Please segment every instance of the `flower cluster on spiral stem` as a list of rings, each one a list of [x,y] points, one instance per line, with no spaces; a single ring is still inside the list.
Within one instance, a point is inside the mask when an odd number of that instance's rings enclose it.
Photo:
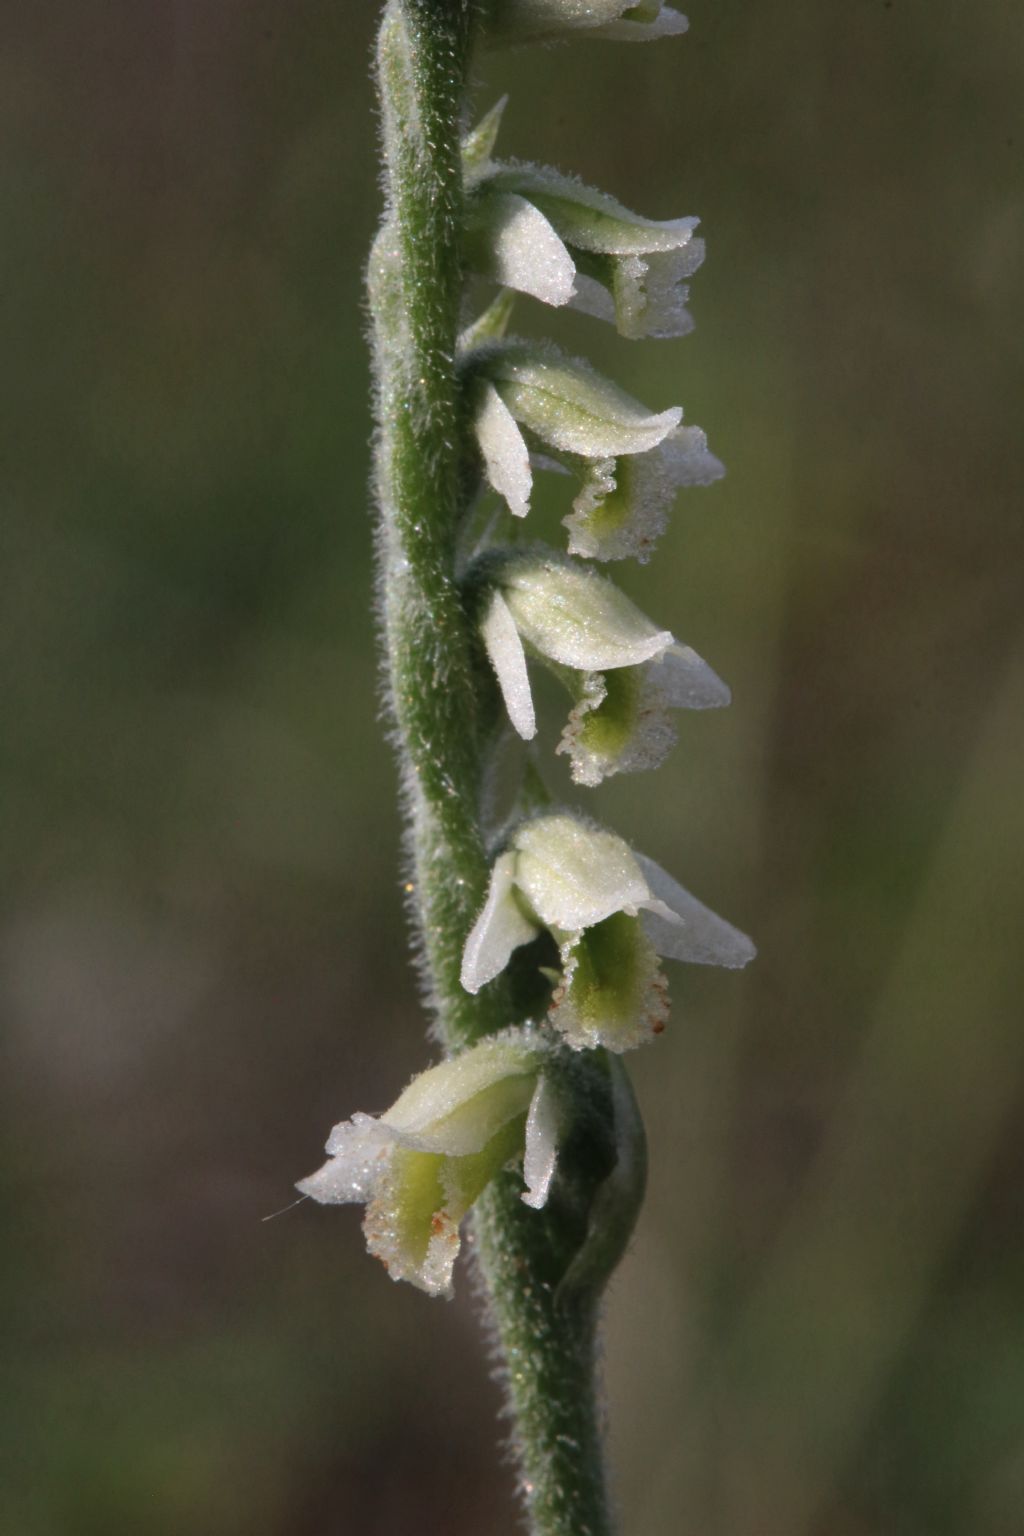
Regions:
[[[657,768],[673,746],[675,712],[728,705],[729,689],[694,649],[645,615],[607,575],[615,561],[651,559],[676,497],[724,474],[699,427],[683,423],[680,406],[652,411],[582,359],[508,333],[514,298],[582,311],[628,338],[684,336],[691,328],[687,284],[705,257],[694,216],[654,221],[556,169],[495,157],[504,99],[462,138],[456,174],[461,305],[485,283],[498,290],[444,347],[420,345],[439,308],[404,272],[427,236],[409,226],[402,197],[430,224],[444,181],[416,186],[435,144],[419,102],[416,51],[430,25],[428,0],[390,0],[379,53],[391,202],[370,263],[378,341],[382,523],[398,617],[388,635],[424,634],[442,612],[424,610],[444,599],[451,633],[467,632],[470,708],[462,723],[496,705],[509,728],[457,746],[480,795],[460,847],[481,846],[477,906],[462,918],[455,986],[464,1000],[487,998],[512,968],[530,978],[531,1015],[513,1011],[468,1041],[448,1035],[449,1057],[414,1079],[386,1114],[343,1121],[331,1134],[328,1163],[299,1187],[319,1202],[365,1202],[368,1245],[393,1274],[433,1294],[449,1294],[461,1218],[500,1171],[521,1169],[524,1202],[540,1212],[559,1177],[561,1148],[575,1135],[584,1078],[564,1064],[588,1052],[604,1063],[660,1035],[669,1013],[662,959],[741,968],[755,954],[753,944],[659,867],[579,809],[556,806],[539,787],[532,669],[545,668],[569,694],[568,717],[554,751],[568,756],[572,782],[587,790],[613,775]],[[433,741],[420,741],[422,721],[456,716],[443,681],[448,660],[439,657],[423,698],[392,657],[394,702],[415,815],[425,827],[414,884],[436,890],[445,880],[442,822],[467,799]],[[490,0],[483,13],[482,43],[526,42],[578,35],[642,41],[685,31],[685,19],[657,0]],[[552,471],[573,483],[563,549],[521,537],[537,474]],[[482,788],[504,734],[529,742],[523,783],[497,828],[484,826]],[[425,898],[420,917],[434,991],[454,935],[430,947],[457,908]],[[602,1098],[614,1146],[635,1138],[620,1087]],[[432,501],[418,488],[416,453],[428,475],[453,443],[456,467]],[[436,398],[415,404],[427,357],[457,419],[439,422]],[[450,548],[450,563],[414,590],[419,561]],[[430,528],[405,494],[449,525]],[[444,506],[445,484],[458,484],[458,504]]]

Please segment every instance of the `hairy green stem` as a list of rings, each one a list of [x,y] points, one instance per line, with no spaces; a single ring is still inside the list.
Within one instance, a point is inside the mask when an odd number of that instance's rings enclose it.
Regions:
[[[454,355],[462,284],[460,130],[475,7],[467,0],[388,0],[379,36],[378,65],[387,189],[387,214],[371,256],[369,276],[377,386],[377,488],[380,510],[380,583],[391,700],[410,829],[412,905],[420,938],[422,967],[439,1037],[449,1053],[523,1017],[500,979],[472,997],[460,985],[461,952],[469,929],[485,897],[489,868],[480,825],[480,792],[494,683],[480,670],[478,645],[456,581],[456,536],[463,508],[467,452]],[[504,1175],[481,1202],[474,1244],[507,1380],[523,1492],[534,1536],[609,1536],[594,1373],[597,1283],[560,1297],[557,1287],[585,1243],[593,1193],[608,1180],[615,1153],[583,1135],[577,1155],[560,1157],[562,1195],[540,1213],[523,1206],[514,1176]]]
[[[391,699],[410,823],[413,870],[411,902],[419,933],[426,984],[443,1045],[454,1050],[509,1022],[500,986],[475,999],[459,985],[462,944],[486,892],[488,866],[480,832],[481,730],[474,643],[455,579],[455,541],[461,506],[460,406],[454,357],[461,289],[460,236],[463,193],[458,141],[472,18],[465,0],[393,0],[386,8],[379,37],[378,64],[388,203],[385,223],[374,245],[369,274],[377,379],[377,487],[380,506],[380,576]]]

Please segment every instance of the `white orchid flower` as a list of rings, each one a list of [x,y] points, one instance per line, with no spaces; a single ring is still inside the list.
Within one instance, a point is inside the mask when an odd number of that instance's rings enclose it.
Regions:
[[[751,940],[708,909],[651,860],[634,853],[623,839],[574,815],[557,812],[522,822],[494,864],[486,903],[465,942],[461,983],[473,994],[504,970],[514,950],[547,930],[559,946],[562,970],[552,997],[550,1020],[575,1050],[602,1046],[619,1053],[649,1040],[663,1030],[668,1014],[667,986],[658,957],[740,969],[756,952]]]
[[[570,535],[570,552],[601,560],[649,557],[667,519],[668,511],[679,488],[712,483],[725,472],[698,428],[680,426],[682,411],[677,406],[655,414],[581,361],[567,358],[554,348],[512,341],[492,343],[467,356],[466,364],[476,375],[473,386],[473,426],[488,482],[516,517],[525,517],[529,510],[535,468],[566,468],[581,480],[581,488],[565,521]]]
[[[574,781],[592,786],[614,773],[656,767],[676,740],[668,713],[669,709],[721,707],[729,702],[729,689],[693,649],[677,644],[671,632],[658,629],[611,581],[554,553],[518,552],[489,562],[490,589],[484,601],[480,631],[514,728],[525,739],[532,739],[537,728],[527,663],[528,654],[540,659],[566,686],[575,702],[558,750],[569,754]]]
[[[505,1167],[521,1163],[527,1189],[521,1198],[536,1209],[544,1205],[555,1168],[558,1124],[555,1096],[544,1070],[547,1049],[538,1036],[527,1029],[513,1029],[484,1041],[416,1076],[386,1113],[378,1117],[359,1113],[335,1126],[326,1145],[328,1160],[319,1171],[297,1184],[300,1192],[326,1204],[366,1203],[364,1230],[369,1251],[383,1262],[394,1280],[406,1280],[432,1295],[450,1295],[452,1271],[460,1247],[459,1222],[489,1182]]]
[[[578,464],[583,484],[570,513],[562,520],[569,532],[568,550],[572,554],[602,562],[633,557],[646,564],[667,524],[668,514],[680,489],[709,485],[723,476],[726,469],[708,449],[705,434],[697,427],[679,426],[654,449],[644,454]]]

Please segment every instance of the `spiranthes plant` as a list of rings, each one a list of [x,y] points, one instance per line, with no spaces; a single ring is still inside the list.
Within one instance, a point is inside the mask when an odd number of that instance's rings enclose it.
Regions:
[[[521,1495],[534,1536],[606,1536],[612,1530],[595,1391],[595,1344],[601,1293],[629,1238],[643,1194],[646,1142],[623,1056],[663,1032],[670,1008],[662,958],[739,968],[754,955],[751,942],[615,833],[549,799],[537,768],[531,667],[549,670],[569,694],[569,716],[559,743],[577,786],[660,764],[675,741],[669,711],[726,705],[729,691],[704,660],[633,605],[606,574],[611,561],[650,558],[678,490],[714,481],[723,469],[677,406],[655,413],[583,361],[508,333],[513,300],[575,307],[633,337],[683,335],[690,327],[686,283],[704,257],[694,218],[654,222],[556,169],[495,159],[503,102],[471,127],[466,90],[473,48],[588,36],[639,42],[684,32],[685,18],[655,0],[387,0],[376,47],[387,207],[368,264],[375,383],[379,593],[389,699],[401,777],[417,955],[439,1059],[417,1075],[383,1115],[354,1114],[331,1132],[325,1165],[298,1186],[315,1201],[364,1203],[367,1246],[392,1274],[432,1295],[450,1295],[464,1217],[508,1397]],[[574,481],[565,550],[515,536],[529,514],[534,474],[554,470]],[[492,813],[497,766],[515,735],[529,742],[505,813]],[[481,280],[500,288],[479,314],[468,309]]]

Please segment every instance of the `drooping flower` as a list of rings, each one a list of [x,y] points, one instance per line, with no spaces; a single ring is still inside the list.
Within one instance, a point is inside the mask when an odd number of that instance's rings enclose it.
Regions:
[[[678,406],[655,414],[582,361],[569,358],[553,347],[512,341],[489,344],[468,355],[464,364],[472,378],[473,424],[488,483],[502,496],[515,517],[528,514],[535,467],[564,467],[581,479],[581,488],[565,521],[570,533],[570,552],[601,560],[621,559],[631,555],[646,561],[665,524],[668,510],[679,488],[710,483],[725,472],[698,428],[680,426],[682,412]]]
[[[486,37],[493,44],[548,40],[578,32],[590,37],[621,41],[645,41],[686,32],[688,25],[686,18],[659,0],[491,0]]]
[[[654,862],[632,851],[622,838],[575,815],[555,812],[521,822],[494,863],[486,902],[468,937],[463,956],[462,985],[475,994],[504,969],[513,951],[547,929],[559,947],[562,968],[552,998],[550,1021],[576,1050],[601,1046],[618,1053],[647,1041],[663,1030],[668,1012],[667,988],[658,957],[735,968],[745,966],[756,954],[752,941],[697,900]]]
[[[555,1168],[559,1116],[555,1094],[544,1068],[549,1049],[537,1033],[524,1028],[507,1030],[417,1075],[387,1112],[378,1117],[359,1113],[335,1126],[327,1143],[328,1162],[297,1186],[302,1193],[327,1204],[366,1203],[364,1230],[369,1251],[383,1262],[394,1280],[405,1279],[431,1295],[450,1295],[452,1271],[460,1247],[459,1222],[489,1182],[505,1167],[521,1163],[526,1187],[522,1200],[538,1209],[544,1205]]]
[[[660,630],[608,579],[551,551],[531,550],[492,557],[485,563],[487,590],[482,609],[481,634],[515,730],[529,740],[537,730],[526,655],[537,657],[566,687],[575,702],[557,751],[569,753],[574,781],[592,786],[612,774],[656,767],[676,740],[668,714],[669,709],[721,707],[729,702],[729,689],[692,648],[677,644],[669,631]]]
[[[705,435],[699,428],[679,426],[654,449],[644,454],[590,462],[580,466],[582,487],[573,504],[572,512],[562,520],[569,531],[569,553],[604,562],[632,557],[645,564],[666,525],[669,511],[680,489],[711,484],[725,473],[724,466],[708,449]]]
[[[482,275],[555,306],[567,305],[612,323],[628,338],[685,336],[692,328],[686,283],[704,261],[704,242],[694,235],[699,219],[689,216],[663,222],[633,213],[616,199],[548,167],[479,158],[494,125],[489,115],[467,147],[467,260]]]

